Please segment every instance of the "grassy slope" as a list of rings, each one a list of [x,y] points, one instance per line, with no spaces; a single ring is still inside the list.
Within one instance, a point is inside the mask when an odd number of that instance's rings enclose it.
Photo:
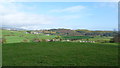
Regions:
[[[12,31],[6,30],[2,30],[2,36],[3,34],[5,39],[6,38],[7,39],[7,43],[14,43],[23,42],[23,40],[28,39],[26,40],[31,40],[35,38],[44,39],[51,39],[57,36],[53,35],[47,36],[43,34],[35,34],[37,35],[33,34],[26,34],[25,31]],[[12,36],[7,36],[7,35],[11,35]]]
[[[47,36],[43,34],[37,34],[39,35],[31,34],[26,34],[25,31],[12,31],[6,30],[2,30],[2,32],[4,36],[7,40],[7,43],[13,43],[24,42],[22,41],[26,39],[30,41],[35,38],[44,39],[51,39],[57,36],[55,35],[53,35]],[[94,38],[89,38],[89,41],[95,41],[99,42],[110,41],[110,37],[96,37]],[[69,37],[66,38],[81,38],[85,41],[88,39],[84,39],[88,37],[79,37],[81,36],[77,37],[71,37],[73,36]],[[12,36],[5,36],[7,35],[14,35]]]
[[[94,41],[98,40],[105,41],[110,41],[111,37],[94,37],[96,38],[92,38],[88,40]]]
[[[7,44],[3,44],[3,66],[54,66],[65,66],[69,65],[74,66],[114,66],[118,65],[117,63],[118,59],[117,58],[118,55],[117,46],[118,48],[117,44],[111,44],[87,43],[81,43],[63,42],[42,42],[38,43],[19,43]]]
[[[25,39],[24,37],[14,36],[6,36],[5,38],[7,39],[7,43],[16,43],[24,41],[22,40]]]

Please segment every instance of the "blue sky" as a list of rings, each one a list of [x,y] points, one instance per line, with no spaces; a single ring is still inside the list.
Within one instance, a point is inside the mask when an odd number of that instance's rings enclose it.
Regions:
[[[2,11],[1,11],[3,14],[3,25],[8,26],[15,26],[20,28],[29,29],[43,29],[60,28],[77,29],[81,29],[98,30],[112,30],[117,29],[118,23],[118,13],[117,2],[16,2],[13,3],[6,4],[1,4]],[[7,10],[9,11],[6,11]],[[7,12],[4,12],[5,11]]]

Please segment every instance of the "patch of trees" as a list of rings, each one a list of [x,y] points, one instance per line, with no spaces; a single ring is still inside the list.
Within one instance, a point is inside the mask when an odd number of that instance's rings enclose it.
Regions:
[[[31,33],[31,31],[26,31],[27,33]]]
[[[85,36],[107,36],[105,37],[113,36],[113,31],[96,31],[84,30],[79,30],[81,29],[77,30],[76,31]]]
[[[73,30],[69,29],[50,29],[50,31],[52,31],[56,32],[56,35],[69,36],[80,36],[80,33],[77,32]]]

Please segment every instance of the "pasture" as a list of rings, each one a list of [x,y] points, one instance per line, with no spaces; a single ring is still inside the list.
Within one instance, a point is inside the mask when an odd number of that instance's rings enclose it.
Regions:
[[[64,36],[63,39],[88,39],[93,37],[85,36]]]
[[[118,64],[118,45],[115,43],[83,43],[75,42],[77,43],[71,42],[41,42],[37,43],[14,43],[4,44],[2,45],[3,55],[3,66],[117,66]]]
[[[102,37],[98,36],[94,37],[86,36],[63,36],[62,39],[76,39],[78,41],[94,41],[98,43],[108,43],[111,39],[113,37]]]
[[[48,36],[43,33],[37,34],[32,34],[26,33],[28,34],[24,33],[27,31],[16,31],[2,30],[2,35],[5,40],[6,38],[6,42],[4,43],[14,43],[27,42],[35,42],[32,40],[37,39],[43,40],[48,39],[53,39],[57,37],[57,35],[50,35]],[[62,36],[59,38],[67,40],[68,38],[69,40],[76,39],[78,41],[94,41],[99,43],[103,42],[101,43],[108,43],[110,41],[111,37],[98,37],[100,36],[96,37],[84,36]],[[75,42],[77,41],[72,41]]]
[[[48,36],[42,33],[40,34],[26,34],[25,31],[12,31],[6,30],[2,30],[2,34],[3,38],[4,38],[6,39],[6,43],[17,43],[24,42],[24,40],[28,40],[28,42],[32,42],[30,41],[36,38],[43,39],[51,39],[55,37],[56,37],[56,35],[52,35]]]

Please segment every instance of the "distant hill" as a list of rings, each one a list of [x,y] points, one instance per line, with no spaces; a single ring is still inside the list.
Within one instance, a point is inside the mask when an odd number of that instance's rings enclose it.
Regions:
[[[55,29],[41,30],[29,30],[30,31],[40,32],[46,34],[55,35],[68,36],[113,36],[113,33],[115,32],[111,31],[103,31],[101,30],[97,31],[99,30],[94,31],[85,29],[80,29],[74,30],[70,29],[58,28],[60,29]],[[18,27],[12,27],[6,26],[2,26],[0,29],[10,30],[23,31],[29,31],[24,29],[22,29]]]
[[[101,31],[103,30],[99,31],[101,30],[97,31],[93,31],[84,29],[73,30],[69,29],[51,29],[47,30],[44,30],[44,32],[47,31],[51,32],[49,31],[56,32],[55,34],[57,35],[70,36],[113,36],[113,31]]]
[[[66,29],[51,29],[48,31],[53,31],[57,33],[58,35],[62,35],[73,36],[81,36],[81,34],[80,33],[75,31],[76,30]]]

